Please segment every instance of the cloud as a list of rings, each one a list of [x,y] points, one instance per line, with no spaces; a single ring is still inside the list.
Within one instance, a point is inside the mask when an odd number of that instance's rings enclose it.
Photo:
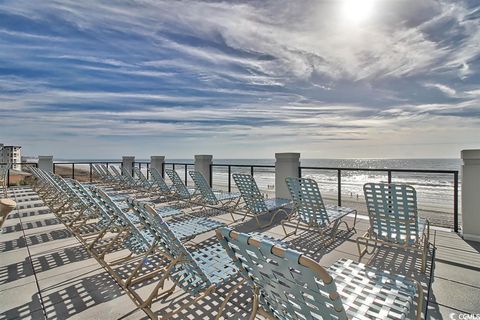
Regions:
[[[335,1],[283,0],[225,2],[221,1],[121,1],[113,2],[54,0],[39,4],[25,0],[11,0],[0,3],[0,114],[2,121],[0,136],[15,140],[12,129],[21,126],[28,132],[19,143],[28,143],[28,135],[47,141],[62,136],[67,141],[77,141],[74,137],[105,141],[137,138],[144,143],[153,143],[158,136],[172,142],[172,153],[181,141],[207,147],[209,140],[213,149],[223,151],[230,138],[238,144],[245,140],[255,141],[255,152],[267,152],[272,145],[286,144],[312,153],[317,143],[330,144],[329,153],[342,148],[363,151],[365,144],[379,142],[378,137],[387,134],[406,139],[416,132],[431,138],[446,128],[457,131],[459,124],[465,128],[455,136],[459,143],[478,132],[479,124],[474,118],[479,114],[478,80],[480,28],[479,6],[463,1],[379,1],[371,18],[359,24],[352,24],[341,14]],[[28,144],[34,151],[42,146]],[[427,127],[431,130],[428,134],[422,130]]]
[[[448,86],[442,84],[434,83],[425,83],[424,86],[428,88],[433,88],[437,89],[447,96],[450,97],[456,97],[457,95],[457,94],[456,90]]]

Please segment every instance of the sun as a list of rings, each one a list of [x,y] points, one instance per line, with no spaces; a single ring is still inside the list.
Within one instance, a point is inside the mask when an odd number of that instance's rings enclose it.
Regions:
[[[375,8],[375,4],[376,0],[342,0],[342,13],[345,19],[353,23],[360,23],[368,19],[373,13]]]

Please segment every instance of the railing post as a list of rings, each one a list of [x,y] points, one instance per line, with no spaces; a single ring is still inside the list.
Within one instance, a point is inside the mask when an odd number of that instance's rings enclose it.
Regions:
[[[454,202],[453,200],[454,206],[454,232],[458,233],[459,229],[458,224],[459,224],[458,213],[458,172],[455,172],[454,175]]]
[[[164,178],[165,172],[165,165],[166,164],[162,163],[162,171],[161,172],[162,178]]]
[[[147,169],[146,173],[147,171],[146,177],[148,181],[150,173],[150,168],[149,167],[150,163],[148,163],[146,165],[147,168],[146,171]]]
[[[288,177],[298,177],[300,164],[300,153],[276,153],[275,156],[275,197],[277,198],[292,199],[285,180]]]
[[[228,192],[231,192],[231,167],[232,166],[228,165]]]
[[[89,164],[89,174],[90,182],[94,181],[93,180],[92,168],[93,166],[91,162]]]
[[[480,242],[480,216],[479,212],[480,204],[480,149],[474,150],[461,150],[461,158],[463,159],[462,172],[462,227],[464,239]]]
[[[185,164],[184,167],[185,171],[184,169],[184,175],[185,185],[188,186],[188,164]]]
[[[72,163],[72,179],[75,179],[75,165],[76,164]]]
[[[211,174],[211,165],[213,162],[213,156],[211,155],[195,155],[195,171],[197,171],[201,173],[205,178],[206,179],[210,180]],[[210,183],[210,187],[212,187],[211,182],[212,181],[207,181]]]
[[[38,156],[38,168],[42,170],[51,172],[55,173],[53,161],[53,156]]]
[[[8,169],[7,172],[7,188],[10,187],[10,169]]]
[[[391,184],[392,182],[392,171],[390,170],[388,170],[388,184]]]
[[[122,159],[122,171],[124,167],[125,169],[125,170],[131,173],[133,172],[133,169],[135,158],[134,156],[123,156]],[[122,174],[123,176],[123,171]]]
[[[210,167],[210,175],[208,183],[212,186],[213,184],[213,164],[211,164]]]
[[[252,166],[254,165],[250,166],[250,173],[253,178],[254,174],[254,166]]]
[[[341,184],[341,169],[338,169],[337,172],[337,183],[338,193],[337,200],[338,206],[341,206],[342,204]]]

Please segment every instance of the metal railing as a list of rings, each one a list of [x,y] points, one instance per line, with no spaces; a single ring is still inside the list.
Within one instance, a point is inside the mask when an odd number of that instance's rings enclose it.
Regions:
[[[392,173],[414,173],[437,174],[443,174],[452,175],[453,179],[453,228],[455,232],[459,232],[459,172],[456,170],[435,170],[411,169],[367,168],[355,168],[323,167],[304,166],[306,167],[299,167],[298,177],[302,177],[303,170],[313,170],[336,171],[337,181],[337,205],[342,206],[342,172],[367,172],[386,173],[388,183],[392,183]],[[275,168],[275,165],[256,165],[234,164],[212,164],[210,167],[210,185],[213,186],[213,167],[227,167],[228,180],[227,187],[229,193],[232,189],[232,168],[238,167],[245,168],[250,168],[250,174],[254,176],[254,168]]]
[[[303,166],[305,167],[299,167],[298,175],[301,177],[305,170],[334,171],[337,177],[336,181],[337,187],[337,205],[342,206],[342,173],[347,172],[373,172],[386,174],[388,183],[392,183],[392,173],[413,173],[436,174],[442,174],[451,175],[453,179],[453,228],[455,232],[459,232],[459,171],[455,170],[435,170],[413,169],[366,168],[327,167]],[[210,164],[210,170],[209,183],[213,187],[213,175],[215,167],[226,168],[226,172],[228,177],[227,186],[228,193],[232,191],[232,168],[249,168],[250,175],[254,176],[256,168],[261,169],[274,169],[275,165],[260,165],[238,164]],[[71,172],[70,176],[75,180],[75,165],[89,165],[88,173],[89,181],[93,180],[92,164],[97,164],[116,165],[122,166],[122,162],[118,161],[91,161],[89,162],[55,162],[53,165],[54,174],[58,166],[71,166]],[[169,166],[174,170],[183,166],[185,184],[188,185],[188,168],[194,166],[194,163],[172,162],[164,162],[160,173],[164,176],[165,167]],[[140,169],[146,168],[146,177],[150,178],[150,162],[146,161],[138,161],[132,164]],[[21,165],[31,165],[38,166],[37,163],[29,162],[19,163]],[[8,186],[10,186],[10,171],[8,177]]]
[[[104,164],[108,167],[112,165],[118,165],[122,166],[122,162],[114,161],[88,161],[86,162],[82,161],[79,161],[75,162],[54,162],[53,165],[53,173],[58,173],[58,170],[59,171],[57,167],[66,167],[70,166],[71,168],[71,174],[67,175],[73,179],[77,178],[76,177],[75,170],[75,165],[77,165],[77,170],[79,165],[88,165],[88,179],[91,183],[93,180],[93,167],[92,169],[93,164]],[[67,176],[64,174],[62,174],[62,176]],[[82,171],[84,170],[79,169]]]
[[[19,165],[20,167],[25,166],[31,166],[38,167],[38,164],[35,162],[22,162],[18,163],[0,163],[0,165],[4,165],[11,164],[12,166],[16,166]],[[9,187],[11,186],[11,180],[10,178],[11,174],[11,170],[17,170],[14,168],[9,168],[7,172],[7,177],[6,186]]]
[[[342,172],[348,171],[363,172],[369,172],[386,173],[388,183],[392,183],[392,173],[415,173],[438,174],[445,174],[452,175],[453,179],[453,199],[454,231],[459,232],[459,213],[458,209],[459,197],[459,171],[455,170],[436,170],[414,169],[404,169],[362,168],[349,168],[327,167],[299,167],[299,177],[302,177],[302,170],[312,170],[335,171],[337,172],[337,205],[342,206]]]
[[[228,192],[231,192],[232,178],[232,167],[235,168],[250,168],[250,174],[253,178],[255,170],[255,168],[273,168],[274,170],[275,166],[273,165],[253,165],[233,164],[211,164],[210,167],[210,176],[209,178],[210,186],[213,186],[213,168],[216,167],[225,167],[227,168],[228,176]]]
[[[146,161],[137,161],[133,163],[134,168],[135,167],[138,167],[139,170],[142,171],[142,167],[145,166],[146,168],[146,178],[149,179],[150,177],[150,162]],[[134,176],[133,169],[132,167],[132,176]]]

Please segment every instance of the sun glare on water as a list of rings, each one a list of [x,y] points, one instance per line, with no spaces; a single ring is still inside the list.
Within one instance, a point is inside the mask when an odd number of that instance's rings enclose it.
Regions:
[[[375,8],[375,4],[376,0],[342,0],[342,13],[345,19],[346,19],[352,23],[360,23],[366,20],[371,17],[373,13]]]

